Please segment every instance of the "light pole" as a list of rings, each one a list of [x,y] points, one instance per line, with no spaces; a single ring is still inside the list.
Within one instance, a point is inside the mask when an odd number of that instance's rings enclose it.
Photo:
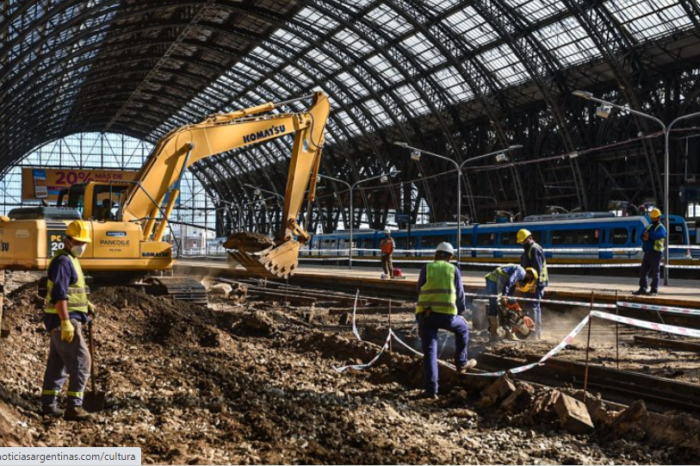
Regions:
[[[578,90],[573,92],[573,95],[596,102],[628,112],[638,116],[652,120],[661,126],[665,137],[664,152],[664,196],[663,205],[666,212],[664,218],[664,222],[667,233],[667,237],[664,247],[665,262],[664,271],[664,285],[668,285],[670,257],[669,250],[670,228],[670,209],[669,192],[670,166],[669,157],[669,137],[671,128],[676,123],[682,120],[700,116],[700,112],[695,113],[679,117],[672,121],[667,127],[660,119],[642,112],[607,101],[597,98],[591,93],[586,91]],[[607,118],[609,112],[604,109],[596,113],[603,118]]]
[[[390,176],[393,176],[399,173],[398,171],[392,171],[392,172],[371,177],[360,180],[357,181],[350,186],[350,224],[349,247],[349,268],[352,269],[353,247],[353,226],[354,222],[353,199],[353,193],[356,186],[362,183],[378,179],[381,179],[382,182],[388,182]]]
[[[415,161],[419,161],[422,153],[450,162],[457,168],[457,214],[456,218],[457,222],[457,264],[461,266],[461,210],[461,186],[462,170],[465,164],[473,161],[517,149],[523,147],[520,145],[513,145],[504,150],[496,151],[481,155],[465,160],[460,164],[456,161],[448,157],[428,151],[410,146],[404,142],[394,142],[394,144],[400,147],[406,148],[411,150],[411,158]]]

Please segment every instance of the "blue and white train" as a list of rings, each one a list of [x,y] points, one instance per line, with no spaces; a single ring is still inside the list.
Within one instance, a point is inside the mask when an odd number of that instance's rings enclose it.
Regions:
[[[646,216],[619,217],[607,212],[583,212],[569,214],[528,216],[522,222],[475,224],[462,226],[462,261],[473,263],[511,262],[522,253],[522,249],[516,242],[517,231],[524,227],[532,232],[534,238],[545,250],[550,264],[598,263],[622,264],[641,259],[642,233],[651,220]],[[407,261],[431,257],[438,243],[445,241],[457,245],[457,226],[453,223],[414,225],[411,230],[391,231],[397,247],[394,257],[396,261]],[[330,258],[348,256],[349,231],[344,230],[328,234],[315,235],[310,243],[302,251],[302,257]],[[688,226],[682,216],[670,215],[670,257],[681,262],[691,259],[691,253]],[[359,259],[379,256],[379,242],[385,234],[381,231],[361,229],[353,232],[353,257]]]

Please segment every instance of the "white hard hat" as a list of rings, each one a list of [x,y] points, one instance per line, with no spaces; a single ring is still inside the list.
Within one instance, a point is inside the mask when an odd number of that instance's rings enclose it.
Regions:
[[[385,228],[384,233],[386,234],[390,234],[391,232],[389,228]]]
[[[447,253],[451,255],[454,255],[454,249],[452,245],[448,242],[442,242],[437,246],[436,251],[437,252],[442,252]]]

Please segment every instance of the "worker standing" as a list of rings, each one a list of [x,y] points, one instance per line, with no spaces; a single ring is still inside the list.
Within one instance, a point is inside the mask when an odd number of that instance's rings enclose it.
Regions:
[[[661,222],[661,211],[657,208],[653,208],[650,212],[651,224],[647,225],[642,235],[643,245],[643,258],[640,272],[639,289],[631,294],[638,295],[657,296],[660,277],[660,268],[664,247],[664,242],[667,237],[667,230]],[[649,284],[648,275],[651,275],[651,290],[647,293],[647,288]]]
[[[64,248],[56,253],[49,263],[46,302],[44,317],[44,324],[50,335],[50,350],[43,382],[42,399],[42,413],[49,416],[56,417],[63,415],[66,420],[88,421],[92,416],[82,408],[83,396],[90,375],[91,357],[81,328],[91,320],[92,307],[88,300],[88,290],[83,272],[79,260],[91,240],[89,222],[77,220],[67,227]],[[57,407],[58,397],[67,376],[69,380],[67,395],[67,407],[64,415]]]
[[[530,231],[526,229],[522,229],[518,231],[516,241],[523,246],[524,252],[521,257],[521,261],[520,265],[525,269],[532,268],[537,274],[536,284],[534,291],[536,301],[533,301],[532,308],[535,325],[535,339],[541,338],[542,325],[541,312],[541,299],[544,297],[545,289],[548,285],[548,274],[545,253],[542,247],[535,242]]]
[[[499,294],[505,297],[510,297],[514,296],[517,285],[522,283],[533,284],[536,280],[538,275],[536,271],[532,268],[525,269],[519,265],[513,264],[508,264],[499,267],[485,276],[486,286],[486,292],[489,297],[489,309],[488,313],[490,341],[495,341],[498,337],[499,319],[498,296]]]
[[[394,273],[392,260],[392,256],[395,249],[395,241],[391,236],[391,232],[387,227],[384,231],[384,238],[380,241],[381,259],[382,265],[384,272],[383,278],[394,279]]]
[[[460,270],[448,261],[454,256],[454,249],[450,243],[444,242],[436,246],[435,261],[423,267],[420,273],[417,285],[419,296],[416,311],[416,315],[424,356],[423,363],[426,386],[423,397],[437,399],[438,389],[438,334],[440,329],[449,330],[455,334],[455,364],[458,372],[464,372],[476,366],[476,361],[468,358],[469,327],[461,314],[466,311],[465,298]]]

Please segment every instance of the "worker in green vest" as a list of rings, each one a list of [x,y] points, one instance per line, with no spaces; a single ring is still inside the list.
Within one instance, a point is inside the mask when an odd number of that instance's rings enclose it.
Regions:
[[[53,417],[63,416],[65,420],[88,421],[92,416],[82,409],[83,396],[90,374],[91,360],[90,353],[81,329],[91,320],[94,309],[88,299],[88,289],[79,259],[84,253],[91,240],[90,223],[80,220],[71,222],[67,229],[63,249],[57,252],[49,263],[46,302],[44,313],[44,324],[50,335],[50,349],[42,389],[42,414]],[[67,406],[65,414],[58,409],[58,397],[67,377],[69,381],[67,396]]]
[[[465,298],[461,275],[459,269],[449,262],[455,253],[451,243],[443,242],[436,248],[435,261],[423,267],[420,273],[417,285],[419,296],[416,311],[416,315],[424,356],[423,363],[426,387],[423,398],[438,399],[438,334],[440,329],[449,330],[455,334],[455,365],[458,372],[464,372],[476,366],[476,361],[468,358],[469,327],[461,314],[466,311]]]

